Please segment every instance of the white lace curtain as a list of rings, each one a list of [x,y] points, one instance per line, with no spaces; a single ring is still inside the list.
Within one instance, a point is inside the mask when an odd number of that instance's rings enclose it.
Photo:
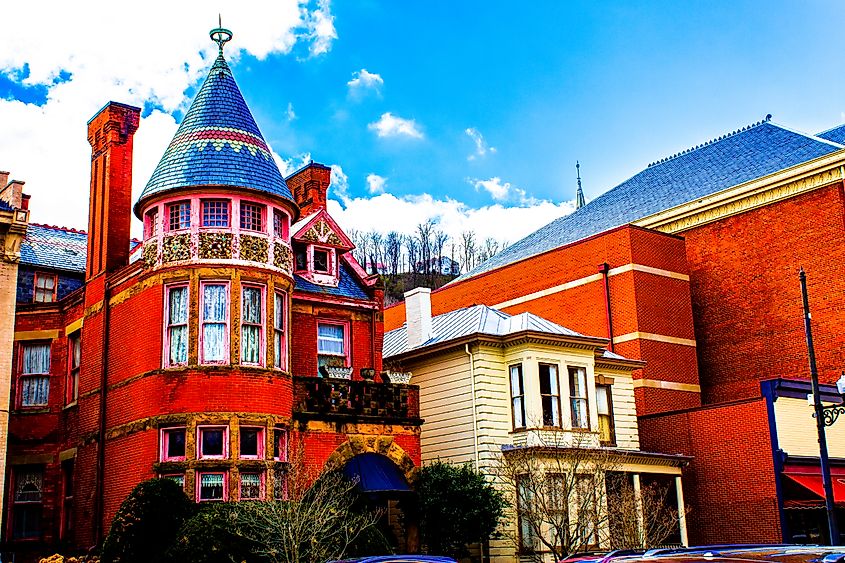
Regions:
[[[225,355],[227,339],[227,326],[226,322],[228,305],[226,286],[221,284],[205,284],[203,288],[203,358],[204,362],[225,361]]]
[[[50,354],[51,347],[50,343],[24,344],[23,351],[23,361],[21,381],[21,406],[42,406],[48,404],[49,392],[49,375],[51,359]]]
[[[188,317],[188,287],[175,287],[169,289],[168,325],[169,335],[169,345],[170,365],[187,363],[187,355],[188,333],[187,323]]]
[[[339,325],[323,324],[318,324],[318,354],[345,355],[344,346],[344,331],[343,327]]]
[[[50,363],[51,359],[50,354],[51,347],[50,343],[39,343],[37,344],[26,344],[23,348],[23,374],[29,375],[32,374],[48,374],[50,370]]]
[[[242,362],[247,363],[260,363],[260,348],[262,305],[262,294],[260,288],[248,287],[243,288],[242,311],[242,341],[241,352]]]

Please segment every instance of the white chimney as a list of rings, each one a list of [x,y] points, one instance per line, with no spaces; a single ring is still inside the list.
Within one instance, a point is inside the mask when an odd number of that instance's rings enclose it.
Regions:
[[[420,346],[431,338],[432,334],[432,320],[431,309],[430,288],[418,287],[404,294],[405,300],[407,331],[407,345],[409,349],[415,348]]]

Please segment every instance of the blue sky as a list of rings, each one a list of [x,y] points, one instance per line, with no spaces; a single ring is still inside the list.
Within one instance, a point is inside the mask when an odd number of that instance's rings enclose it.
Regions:
[[[23,27],[14,56],[0,57],[0,120],[11,115],[28,140],[51,104],[76,107],[78,115],[61,120],[69,136],[84,137],[84,123],[109,97],[147,107],[137,141],[141,164],[136,164],[136,192],[142,187],[209,64],[197,56],[214,52],[206,36],[219,11],[236,36],[227,48],[238,83],[272,149],[292,166],[306,156],[335,167],[347,180],[335,187],[336,208],[353,228],[401,228],[429,217],[440,218],[452,233],[468,227],[510,242],[570,210],[575,188],[575,160],[579,160],[588,201],[639,171],[648,163],[774,114],[772,120],[806,132],[817,132],[844,122],[843,67],[835,24],[845,17],[845,4],[834,2],[732,2],[728,3],[618,2],[399,2],[323,1],[264,12],[259,5],[247,13],[237,3],[197,4],[178,23],[114,14],[115,21],[131,21],[122,61],[142,60],[129,76],[120,63],[75,68],[84,57],[99,58],[95,44],[72,57],[52,56],[74,40],[57,36],[54,46],[36,45],[38,14],[22,11],[10,27]],[[9,140],[0,142],[0,166],[26,182],[33,195],[34,220],[85,226],[85,204],[51,210],[46,195],[75,184],[85,200],[87,187],[85,146],[75,145],[72,181],[48,176]],[[64,146],[32,139],[41,156],[58,155]],[[148,27],[167,27],[150,34],[165,41],[141,40]],[[391,197],[378,196],[379,186]]]

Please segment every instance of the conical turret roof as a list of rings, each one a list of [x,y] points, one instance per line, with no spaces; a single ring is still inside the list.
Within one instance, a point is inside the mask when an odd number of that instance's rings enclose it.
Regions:
[[[208,186],[229,186],[249,189],[293,200],[291,193],[235,81],[221,50],[208,75],[135,206],[135,213],[140,217],[142,203],[152,196],[185,188]]]

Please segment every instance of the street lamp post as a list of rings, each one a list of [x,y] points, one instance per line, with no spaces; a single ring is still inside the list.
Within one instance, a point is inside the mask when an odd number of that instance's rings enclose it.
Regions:
[[[806,275],[802,267],[799,274],[803,304],[805,333],[808,351],[813,396],[820,454],[821,469],[830,541],[831,545],[838,543],[839,537],[834,507],[834,501],[825,429],[826,424],[825,413],[825,408],[822,404],[811,328],[811,320],[806,283]],[[838,413],[831,420],[830,425],[838,417]]]

